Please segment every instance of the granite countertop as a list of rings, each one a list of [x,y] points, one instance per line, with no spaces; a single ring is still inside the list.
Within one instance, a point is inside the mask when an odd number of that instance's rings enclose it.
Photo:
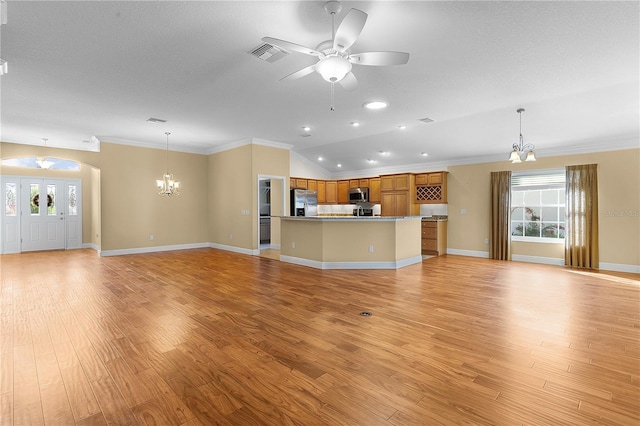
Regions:
[[[446,215],[432,215],[434,216],[426,217],[422,217],[422,221],[430,221],[435,222],[446,221],[448,220],[448,216]]]
[[[322,221],[328,221],[326,222],[337,221],[385,221],[408,220],[418,220],[423,219],[419,216],[281,216],[280,219],[293,220]]]

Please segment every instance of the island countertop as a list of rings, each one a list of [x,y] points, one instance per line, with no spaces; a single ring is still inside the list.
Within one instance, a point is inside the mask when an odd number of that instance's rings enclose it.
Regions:
[[[410,220],[421,220],[422,216],[348,216],[280,216],[280,219],[287,220],[317,221],[387,221]]]

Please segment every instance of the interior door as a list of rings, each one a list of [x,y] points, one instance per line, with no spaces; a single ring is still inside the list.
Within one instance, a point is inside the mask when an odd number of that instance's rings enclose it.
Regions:
[[[66,202],[65,186],[62,180],[39,178],[22,178],[21,186],[21,251],[52,250],[66,248],[65,206]]]

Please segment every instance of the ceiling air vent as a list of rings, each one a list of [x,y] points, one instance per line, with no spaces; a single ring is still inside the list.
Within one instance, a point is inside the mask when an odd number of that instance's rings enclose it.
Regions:
[[[158,123],[166,123],[167,121],[167,120],[156,118],[151,117],[146,120],[147,122]]]
[[[427,118],[418,119],[418,121],[420,121],[424,123],[430,123],[434,121],[433,119],[426,117]]]
[[[288,55],[289,53],[281,49],[276,46],[266,43],[265,43],[248,52],[252,55],[257,57],[262,60],[272,63]]]

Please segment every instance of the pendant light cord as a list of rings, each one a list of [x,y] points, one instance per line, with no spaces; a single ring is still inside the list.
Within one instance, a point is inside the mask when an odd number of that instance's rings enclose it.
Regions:
[[[169,174],[169,170],[168,166],[169,162],[169,135],[172,133],[168,132],[165,132],[167,142],[166,143],[167,147],[166,148],[166,174]]]

